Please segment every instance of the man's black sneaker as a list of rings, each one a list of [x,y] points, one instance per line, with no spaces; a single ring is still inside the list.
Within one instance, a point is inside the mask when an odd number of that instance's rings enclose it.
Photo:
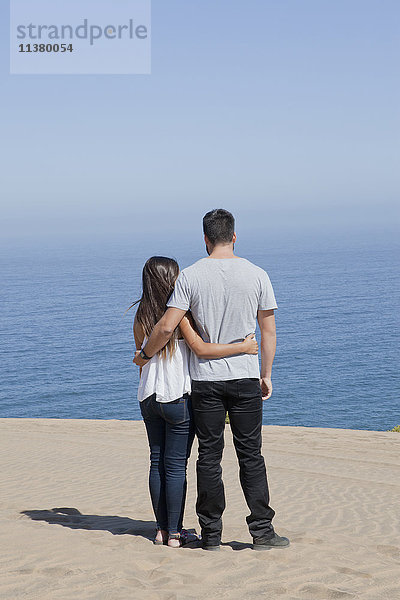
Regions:
[[[220,549],[220,545],[211,545],[204,543],[203,542],[201,546],[203,550],[212,551],[219,551]]]
[[[221,537],[216,533],[213,534],[215,535],[210,536],[202,534],[200,537],[200,540],[201,548],[208,551],[219,551],[220,549]]]
[[[261,539],[253,541],[253,549],[258,551],[267,550],[271,548],[281,548],[288,547],[290,544],[289,539],[275,534],[273,538],[267,539]]]

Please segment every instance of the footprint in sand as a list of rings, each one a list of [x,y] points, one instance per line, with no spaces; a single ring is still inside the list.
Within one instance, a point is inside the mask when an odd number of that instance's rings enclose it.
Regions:
[[[77,573],[73,570],[67,568],[57,567],[46,567],[39,570],[46,575],[48,575],[61,577],[70,576],[75,574]]]
[[[377,548],[378,552],[395,560],[400,560],[400,550],[399,548],[395,546],[385,545],[378,545]]]
[[[310,596],[315,600],[339,600],[349,598],[354,598],[355,594],[341,590],[337,589],[330,588],[324,585],[318,584],[307,584],[300,587],[297,591],[300,595],[300,597],[304,595],[304,597],[309,598]]]
[[[299,543],[297,542],[304,543],[317,544],[321,544],[325,541],[323,540],[318,538],[306,537],[307,536],[293,537],[292,535],[291,540],[292,542]]]
[[[359,571],[346,567],[335,567],[335,570],[340,573],[345,574],[357,576],[368,579],[372,577],[372,575],[371,574]]]
[[[15,570],[9,572],[13,573],[14,572],[19,574],[17,575],[32,575],[30,574],[34,573],[34,569],[30,568],[22,568]]]

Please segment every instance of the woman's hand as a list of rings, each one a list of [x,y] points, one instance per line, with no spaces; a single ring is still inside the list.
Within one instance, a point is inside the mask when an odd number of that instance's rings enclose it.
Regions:
[[[243,342],[242,341],[243,347],[242,352],[247,354],[251,354],[255,355],[258,354],[258,344],[255,338],[255,335],[256,334],[252,333],[247,336]]]
[[[140,356],[141,350],[137,350],[135,353],[135,356],[133,360],[133,363],[141,368],[148,363],[148,360],[145,360]]]

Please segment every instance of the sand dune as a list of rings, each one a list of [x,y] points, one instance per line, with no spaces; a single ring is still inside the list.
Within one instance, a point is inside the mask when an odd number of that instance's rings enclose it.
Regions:
[[[367,600],[400,599],[400,522],[400,434],[390,433],[287,427],[264,427],[264,452],[268,467],[273,506],[277,513],[274,523],[278,533],[291,537],[291,548],[260,553],[252,551],[245,521],[247,510],[238,481],[237,466],[229,430],[227,426],[224,472],[228,507],[224,515],[224,545],[219,555],[188,547],[176,550],[151,544],[154,526],[147,486],[148,448],[142,422],[70,420],[2,419],[0,423],[0,460],[1,464],[0,595],[1,600],[28,599],[53,600],[132,600],[253,599],[328,600],[359,598]],[[189,491],[185,524],[186,528],[197,527],[195,511],[195,447],[189,467]]]

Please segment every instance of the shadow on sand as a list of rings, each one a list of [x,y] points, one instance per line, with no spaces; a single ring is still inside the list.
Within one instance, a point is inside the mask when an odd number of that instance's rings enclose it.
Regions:
[[[133,519],[126,517],[113,516],[89,515],[82,514],[77,508],[55,508],[48,510],[25,510],[20,513],[36,521],[44,521],[50,524],[56,524],[73,529],[81,529],[103,531],[108,531],[114,535],[129,535],[140,536],[151,541],[154,537],[156,529],[154,521],[146,521]]]
[[[73,529],[81,529],[97,531],[108,531],[114,535],[128,535],[139,536],[151,541],[153,541],[156,530],[155,522],[139,520],[125,517],[102,515],[85,515],[75,508],[62,507],[48,510],[23,510],[20,514],[24,515],[35,521],[44,521],[50,524],[56,524]],[[234,552],[251,548],[251,544],[234,541],[229,542],[224,542],[220,545],[231,547]],[[186,545],[182,548],[191,549],[199,548],[199,539]],[[190,532],[195,534],[195,530],[191,528]]]

